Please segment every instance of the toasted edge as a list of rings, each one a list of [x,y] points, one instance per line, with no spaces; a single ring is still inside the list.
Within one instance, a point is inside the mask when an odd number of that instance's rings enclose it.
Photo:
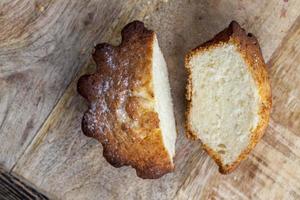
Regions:
[[[250,33],[246,34],[245,30],[241,28],[239,24],[236,21],[232,21],[228,27],[216,35],[213,39],[208,41],[197,47],[188,53],[185,58],[185,65],[188,75],[188,79],[186,89],[187,109],[185,114],[186,118],[185,125],[187,138],[194,140],[199,139],[202,143],[203,148],[215,161],[218,164],[220,173],[227,174],[233,171],[238,166],[241,161],[246,159],[248,155],[262,137],[269,121],[269,116],[272,104],[271,91],[269,80],[266,67],[258,41],[254,35]],[[206,144],[203,143],[200,138],[197,138],[197,134],[193,131],[189,122],[190,116],[190,112],[192,105],[192,90],[193,88],[190,61],[192,57],[209,49],[216,48],[228,42],[231,42],[235,44],[246,62],[249,70],[256,84],[259,91],[260,100],[259,115],[260,120],[256,128],[251,132],[250,141],[248,145],[233,163],[225,165],[222,162],[220,155]]]

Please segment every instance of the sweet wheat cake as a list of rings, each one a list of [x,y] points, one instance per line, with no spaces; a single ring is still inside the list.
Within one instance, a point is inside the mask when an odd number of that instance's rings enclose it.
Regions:
[[[78,92],[88,101],[89,107],[83,117],[82,124],[82,129],[85,135],[92,137],[100,141],[103,147],[103,155],[109,163],[116,167],[120,167],[126,165],[130,165],[135,168],[138,176],[144,178],[158,178],[174,169],[173,159],[175,152],[176,129],[166,63],[159,47],[156,35],[154,32],[145,28],[143,22],[135,21],[126,26],[122,31],[122,43],[118,46],[114,46],[107,44],[101,44],[97,45],[93,57],[97,65],[97,70],[94,74],[82,76],[78,82]]]
[[[192,139],[200,139],[204,148],[211,157],[215,160],[218,165],[221,173],[228,173],[234,170],[242,160],[244,160],[249,153],[255,146],[262,136],[268,123],[271,104],[271,91],[266,68],[257,39],[251,33],[246,34],[245,30],[241,28],[237,22],[233,21],[227,28],[218,34],[211,40],[201,45],[190,52],[186,57],[185,62],[185,66],[188,72],[187,97],[188,106],[186,114],[186,122],[187,136]]]

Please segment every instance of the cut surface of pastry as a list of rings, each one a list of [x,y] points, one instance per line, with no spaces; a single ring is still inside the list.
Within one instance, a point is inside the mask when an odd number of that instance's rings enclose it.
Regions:
[[[235,169],[241,160],[245,159],[247,155],[251,151],[262,136],[268,123],[271,104],[271,96],[270,87],[265,65],[257,39],[251,34],[247,35],[237,22],[232,22],[229,27],[218,34],[211,40],[201,45],[189,53],[186,57],[185,63],[189,76],[187,90],[188,109],[186,115],[186,124],[188,137],[195,139],[199,138],[208,154],[216,161],[219,166],[220,172],[224,173],[228,173]]]
[[[126,165],[130,165],[135,168],[138,176],[144,178],[158,178],[174,169],[173,158],[175,154],[176,129],[168,75],[167,66],[162,53],[159,47],[157,38],[154,32],[145,28],[143,22],[135,21],[126,26],[122,31],[122,43],[118,46],[114,46],[107,44],[101,44],[97,45],[93,57],[97,65],[97,70],[94,74],[82,76],[78,82],[78,92],[89,102],[89,108],[83,116],[82,125],[82,129],[85,135],[95,138],[101,142],[103,147],[103,155],[109,163],[116,167],[120,167]]]

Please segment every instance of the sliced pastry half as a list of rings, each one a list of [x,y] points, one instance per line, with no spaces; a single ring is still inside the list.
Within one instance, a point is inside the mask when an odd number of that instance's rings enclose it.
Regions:
[[[186,116],[186,125],[188,137],[194,139],[200,139],[204,148],[211,157],[215,160],[218,165],[221,173],[228,173],[235,169],[240,162],[245,159],[261,138],[268,124],[271,105],[271,93],[269,81],[265,63],[257,39],[252,34],[248,34],[240,26],[237,22],[233,21],[227,28],[218,34],[211,40],[199,46],[186,55],[185,66],[188,72],[187,97],[188,105]]]
[[[78,82],[78,91],[83,97],[87,99],[89,107],[83,117],[82,124],[82,130],[88,136],[95,138],[100,141],[103,147],[103,155],[109,163],[116,167],[120,167],[126,165],[130,165],[135,168],[138,176],[144,178],[158,178],[174,169],[173,158],[175,154],[176,129],[168,75],[167,66],[162,53],[159,47],[157,38],[154,32],[145,28],[143,22],[135,21],[126,26],[122,31],[122,43],[118,46],[114,46],[107,44],[101,44],[97,45],[93,57],[97,65],[97,70],[94,74],[82,76]]]

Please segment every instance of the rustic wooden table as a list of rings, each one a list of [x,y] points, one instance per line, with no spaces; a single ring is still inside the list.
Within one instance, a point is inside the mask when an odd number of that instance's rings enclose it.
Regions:
[[[60,199],[290,199],[300,199],[300,36],[300,0],[252,0],[248,1],[216,0],[157,0],[151,1],[129,0],[89,0],[85,1],[65,0],[21,0],[9,1],[3,0],[0,5],[0,164],[13,173],[23,177],[43,191],[50,197]],[[98,142],[83,135],[80,128],[82,114],[86,109],[86,103],[76,92],[76,83],[80,75],[94,69],[91,53],[95,44],[101,42],[111,42],[115,44],[119,41],[121,27],[134,19],[138,19],[157,32],[160,44],[168,64],[179,132],[176,147],[175,172],[167,175],[158,180],[143,180],[137,177],[131,167],[114,168],[107,163],[102,156],[102,147]],[[205,41],[228,25],[231,20],[236,20],[247,30],[253,33],[258,37],[268,68],[271,81],[273,97],[273,107],[270,124],[264,137],[246,161],[233,173],[225,176],[218,173],[216,165],[201,149],[199,142],[188,141],[184,135],[183,122],[183,115],[185,107],[184,94],[186,76],[183,64],[183,57],[188,50]]]

